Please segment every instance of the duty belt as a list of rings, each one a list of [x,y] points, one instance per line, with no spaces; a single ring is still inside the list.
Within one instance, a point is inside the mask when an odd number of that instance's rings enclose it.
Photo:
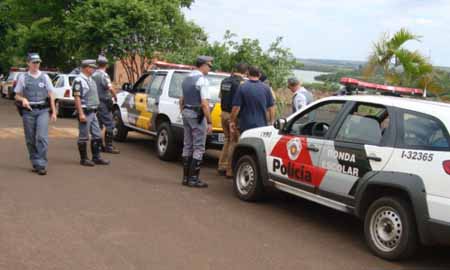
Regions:
[[[87,114],[92,113],[96,113],[97,111],[97,109],[95,108],[83,108],[83,112]]]
[[[48,104],[30,104],[30,107],[33,109],[45,109],[49,108]]]

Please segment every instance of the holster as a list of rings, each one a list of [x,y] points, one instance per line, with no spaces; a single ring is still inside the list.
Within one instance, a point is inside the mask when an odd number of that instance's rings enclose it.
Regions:
[[[203,111],[201,107],[199,107],[193,110],[196,111],[197,115],[197,119],[199,124],[201,124],[205,116]]]
[[[110,111],[114,110],[113,109],[114,103],[112,99],[105,99],[101,101],[104,102],[106,106],[106,108]]]
[[[21,117],[23,116],[23,110],[27,110],[26,108],[22,106],[22,102],[18,101],[15,101],[15,105],[18,111],[18,112]]]

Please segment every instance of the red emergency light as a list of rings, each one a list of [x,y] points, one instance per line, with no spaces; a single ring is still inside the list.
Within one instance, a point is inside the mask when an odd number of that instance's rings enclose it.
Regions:
[[[359,88],[370,89],[381,92],[392,93],[394,93],[406,95],[423,95],[423,92],[424,93],[422,89],[415,88],[411,88],[396,86],[392,86],[372,83],[366,82],[351,78],[347,77],[342,77],[340,81],[341,84],[346,85],[354,86]]]

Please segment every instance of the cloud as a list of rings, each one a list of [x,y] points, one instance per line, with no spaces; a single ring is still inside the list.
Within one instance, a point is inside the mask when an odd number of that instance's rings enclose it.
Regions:
[[[291,48],[296,56],[307,58],[320,58],[362,60],[366,59],[372,48],[372,44],[385,32],[393,33],[402,27],[406,27],[411,31],[423,37],[422,42],[418,45],[418,49],[426,54],[429,50],[433,50],[433,60],[440,65],[450,65],[450,56],[446,49],[450,41],[450,36],[441,34],[450,32],[450,17],[447,13],[450,9],[450,1],[444,0],[373,0],[369,1],[353,0],[343,0],[339,1],[327,0],[281,0],[277,1],[269,0],[250,0],[246,1],[236,0],[198,0],[192,5],[191,9],[185,11],[186,16],[204,28],[212,41],[221,40],[226,30],[230,30],[240,37],[256,38],[260,40],[262,45],[266,48],[278,36],[284,36],[284,46]]]
[[[419,25],[428,25],[433,23],[433,21],[429,19],[421,18],[419,18],[415,20],[415,23]]]

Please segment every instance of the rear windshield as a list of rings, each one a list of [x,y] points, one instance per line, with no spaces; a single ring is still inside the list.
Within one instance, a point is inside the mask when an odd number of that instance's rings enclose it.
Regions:
[[[12,72],[10,73],[9,74],[9,75],[7,79],[7,81],[11,81],[17,79],[15,77],[18,72]]]
[[[175,72],[172,77],[169,90],[169,96],[175,98],[179,98],[182,94],[182,90],[181,86],[183,81],[190,73],[186,72]],[[207,76],[209,83],[209,90],[211,98],[211,101],[215,102],[219,101],[220,83],[221,85],[222,80],[226,78],[226,75],[215,75],[209,74],[211,75],[207,75]]]

